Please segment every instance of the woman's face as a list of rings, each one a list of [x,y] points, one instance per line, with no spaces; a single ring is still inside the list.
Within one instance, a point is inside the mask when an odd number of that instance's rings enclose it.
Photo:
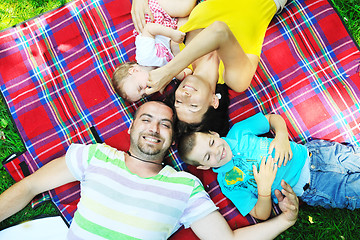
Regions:
[[[209,107],[212,103],[214,94],[209,83],[205,81],[197,76],[193,75],[189,75],[183,80],[177,89],[175,93],[175,106],[178,118],[178,119],[187,123],[198,123],[202,121],[203,116]]]

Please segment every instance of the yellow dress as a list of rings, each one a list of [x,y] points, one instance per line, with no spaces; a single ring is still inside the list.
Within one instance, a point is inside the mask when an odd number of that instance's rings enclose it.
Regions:
[[[262,46],[266,30],[271,20],[276,12],[276,6],[273,0],[206,0],[195,7],[190,14],[188,22],[183,25],[179,30],[186,33],[198,29],[205,28],[210,25],[215,21],[223,21],[227,24],[246,53],[260,56]],[[224,67],[221,61],[219,68],[219,83],[223,83],[223,74]]]

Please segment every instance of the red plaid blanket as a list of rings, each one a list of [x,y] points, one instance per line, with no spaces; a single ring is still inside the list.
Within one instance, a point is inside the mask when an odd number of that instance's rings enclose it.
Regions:
[[[132,36],[133,26],[130,14],[131,4],[130,0],[76,0],[69,4],[12,28],[0,32],[0,88],[26,146],[27,151],[15,158],[10,158],[3,164],[16,181],[24,177],[23,169],[31,173],[53,159],[64,154],[71,142],[88,143],[95,143],[98,138],[110,145],[122,150],[128,149],[129,137],[127,132],[133,112],[142,102],[127,104],[114,93],[110,85],[110,78],[115,66],[122,62],[134,59],[134,40]],[[275,17],[268,29],[265,40],[260,65],[249,89],[241,94],[231,93],[230,119],[234,123],[259,112],[280,114],[286,119],[291,139],[297,142],[304,142],[311,138],[320,138],[359,145],[360,134],[359,91],[360,82],[359,71],[359,51],[332,7],[326,0],[299,0],[288,3],[281,15]],[[177,155],[176,149],[170,149],[169,159],[176,168],[188,170],[196,174],[203,182],[204,186],[233,229],[254,223],[251,217],[242,217],[230,201],[223,196],[216,181],[216,175],[210,171],[197,172],[192,168],[187,168]],[[59,209],[65,220],[70,223],[79,197],[78,183],[63,186],[50,192],[53,201]],[[193,237],[191,232],[182,230],[172,238],[183,238],[187,236]]]

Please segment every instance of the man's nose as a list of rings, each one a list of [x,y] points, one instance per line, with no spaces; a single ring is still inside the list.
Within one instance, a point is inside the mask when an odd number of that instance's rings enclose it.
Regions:
[[[159,124],[154,122],[152,124],[151,122],[150,128],[151,133],[152,132],[159,133]]]

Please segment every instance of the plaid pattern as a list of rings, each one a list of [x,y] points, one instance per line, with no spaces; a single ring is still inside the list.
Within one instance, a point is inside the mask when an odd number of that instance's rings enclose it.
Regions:
[[[127,150],[129,142],[128,129],[133,112],[142,102],[131,104],[126,103],[115,94],[110,85],[110,78],[115,66],[124,61],[134,60],[135,46],[134,48],[133,26],[130,14],[131,4],[130,0],[75,0],[74,2],[12,28],[0,32],[0,87],[9,107],[11,113],[27,148],[27,152],[4,165],[17,182],[24,177],[19,166],[23,161],[32,173],[51,160],[64,154],[71,142],[94,143],[96,137],[90,129],[94,126],[102,141],[121,150]],[[286,119],[291,139],[297,142],[306,142],[310,137],[320,138],[359,145],[359,85],[359,50],[348,34],[341,21],[327,0],[301,0],[288,3],[281,15],[275,17],[268,29],[261,57],[261,62],[250,88],[242,94],[231,93],[230,117],[233,124],[260,111],[267,113],[278,113]],[[187,168],[177,155],[176,149],[171,149],[168,160],[178,169],[186,169],[196,174],[203,182],[206,189],[233,229],[254,222],[251,217],[243,218],[230,201],[223,196],[216,181],[216,175],[211,171],[198,171],[191,167]],[[75,182],[50,191],[51,197],[67,221],[71,222],[79,196],[79,185]],[[190,230],[184,230],[172,237],[194,236]]]
[[[0,33],[0,73],[1,91],[7,102],[10,111],[26,146],[27,151],[15,160],[5,164],[6,168],[17,181],[23,177],[19,167],[20,162],[25,162],[31,173],[51,160],[64,154],[69,145],[74,142],[83,143],[95,143],[95,137],[90,128],[94,126],[102,141],[106,140],[106,143],[122,150],[128,150],[129,140],[127,130],[130,125],[130,120],[137,105],[126,105],[123,100],[117,97],[110,84],[110,79],[115,66],[124,61],[134,60],[135,48],[132,34],[133,26],[130,13],[131,1],[127,0],[108,0],[104,1],[94,0],[77,0],[55,10]],[[71,221],[79,196],[79,184],[69,184],[51,191],[51,197],[69,223]]]

